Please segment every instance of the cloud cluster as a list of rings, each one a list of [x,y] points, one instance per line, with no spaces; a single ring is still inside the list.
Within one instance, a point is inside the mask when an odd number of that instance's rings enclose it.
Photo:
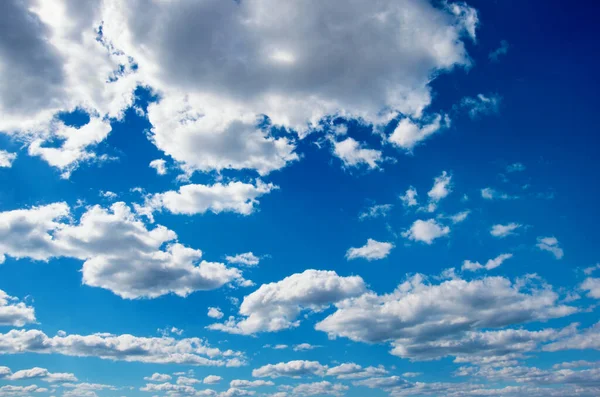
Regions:
[[[34,323],[36,320],[34,308],[21,301],[17,298],[9,295],[4,291],[0,289],[0,326],[12,326],[21,327],[27,324]],[[4,261],[0,261],[1,264]]]

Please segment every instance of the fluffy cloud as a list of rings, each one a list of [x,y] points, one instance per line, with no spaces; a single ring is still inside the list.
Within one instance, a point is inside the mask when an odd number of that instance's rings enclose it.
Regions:
[[[417,191],[414,187],[410,186],[405,193],[405,194],[399,197],[405,207],[410,207],[418,205],[417,199],[417,195],[418,195]]]
[[[587,277],[581,285],[581,289],[585,291],[588,291],[588,296],[593,298],[600,299],[600,278]]]
[[[303,351],[312,350],[321,347],[321,346],[309,344],[310,343],[302,343],[294,346],[293,349],[295,351]]]
[[[564,256],[564,252],[562,248],[560,248],[558,240],[554,237],[538,237],[536,246],[541,250],[550,252],[554,255],[556,259],[560,259]]]
[[[499,224],[493,225],[490,231],[490,234],[495,237],[503,238],[510,235],[515,234],[515,231],[521,227],[523,225],[516,223],[513,222],[505,225]]]
[[[183,214],[187,215],[200,214],[210,211],[216,214],[223,212],[233,212],[245,215],[251,214],[258,203],[258,198],[279,187],[257,180],[255,184],[239,182],[230,182],[226,184],[218,183],[212,185],[192,184],[181,186],[178,191],[170,191],[148,195],[143,205],[135,207],[139,213],[150,216],[155,211],[166,210],[174,214]]]
[[[155,159],[149,163],[149,167],[155,169],[157,174],[160,175],[166,175],[167,171],[166,165],[166,161],[163,159]]]
[[[430,219],[428,220],[416,220],[409,229],[402,233],[402,236],[410,240],[423,242],[430,245],[436,239],[448,235],[450,232],[450,228],[439,223],[434,219]]]
[[[208,317],[216,319],[221,319],[224,315],[220,308],[216,307],[209,307],[208,310],[208,314],[207,312]]]
[[[346,259],[351,260],[359,258],[363,258],[369,261],[375,260],[382,259],[388,256],[391,250],[395,246],[391,243],[387,242],[379,242],[372,239],[368,239],[366,245],[358,248],[353,247],[349,249],[346,254]]]
[[[448,196],[452,192],[451,185],[451,176],[447,174],[447,172],[443,170],[442,174],[434,179],[434,184],[430,191],[428,192],[428,196],[432,202],[438,202],[442,199]]]
[[[200,261],[202,252],[174,242],[177,237],[174,232],[161,225],[149,230],[141,220],[123,203],[118,202],[107,209],[97,206],[90,207],[80,218],[78,223],[68,223],[69,208],[64,202],[23,210],[0,212],[0,253],[17,258],[29,258],[37,260],[48,260],[55,257],[71,257],[84,261],[82,270],[83,284],[107,289],[124,298],[155,297],[170,293],[185,296],[195,291],[214,289],[235,280],[243,284],[240,271],[215,262]]]
[[[223,351],[209,346],[204,340],[197,338],[176,339],[168,337],[139,337],[127,334],[121,335],[104,334],[80,335],[76,334],[50,337],[38,330],[12,330],[4,334],[0,334],[0,354],[38,353],[43,354],[59,354],[67,356],[84,357],[96,357],[108,360],[162,364],[177,364],[207,366],[238,366],[244,364],[244,357],[242,353],[229,350]]]
[[[293,388],[293,395],[308,396],[323,396],[327,395],[338,396],[343,396],[349,388],[348,386],[341,384],[333,384],[327,381],[318,382],[306,384],[301,384]]]
[[[512,258],[513,254],[502,254],[494,258],[489,260],[483,265],[478,262],[474,262],[467,260],[465,260],[462,266],[462,270],[473,271],[477,271],[483,269],[487,270],[491,270],[496,268],[500,266],[506,260]]]
[[[219,383],[222,379],[222,377],[214,375],[208,375],[203,379],[203,383],[206,384],[215,384]]]
[[[429,124],[420,125],[408,118],[402,119],[398,124],[392,134],[388,137],[388,141],[393,145],[411,152],[417,145],[442,129],[450,126],[450,119],[446,116],[437,115]]]
[[[333,154],[341,160],[346,167],[356,167],[362,164],[366,165],[371,169],[378,168],[378,163],[382,161],[382,152],[377,150],[366,148],[361,144],[352,138],[348,137],[342,141],[333,141]]]
[[[226,261],[231,264],[236,264],[248,266],[257,266],[260,261],[260,257],[256,256],[251,251],[246,253],[238,254],[234,256],[226,256]]]
[[[0,150],[0,168],[10,168],[15,159],[16,159],[17,155],[16,153],[11,153],[4,150]]]
[[[316,361],[295,360],[288,362],[282,362],[275,364],[268,364],[252,371],[252,376],[261,378],[262,377],[268,377],[272,378],[285,377],[317,376],[324,376],[327,371],[327,366],[322,365]]]
[[[29,306],[24,302],[20,302],[18,298],[10,296],[4,291],[0,289],[0,326],[12,326],[21,327],[25,325],[36,321],[35,312],[33,307]]]
[[[509,200],[518,198],[516,196],[512,196],[506,193],[500,192],[492,188],[489,187],[481,189],[481,197],[486,200]]]
[[[77,382],[77,379],[73,373],[52,373],[44,368],[36,367],[28,369],[16,371],[13,374],[8,367],[0,367],[0,379],[4,379],[12,381],[35,379],[40,379],[46,382],[52,383],[73,382]]]
[[[153,373],[152,376],[148,377],[144,377],[144,380],[155,382],[166,382],[172,379],[172,377],[171,376],[167,374]]]
[[[465,337],[465,333],[481,328],[499,328],[526,322],[539,321],[565,316],[577,312],[576,308],[558,303],[559,297],[548,285],[531,277],[512,282],[504,277],[487,277],[471,281],[455,278],[436,284],[428,284],[422,275],[415,275],[401,284],[390,294],[381,295],[371,292],[335,303],[336,311],[317,324],[315,328],[328,333],[329,337],[345,337],[352,340],[371,343],[392,341],[394,345],[393,353],[408,358],[437,357],[449,344],[442,341],[437,348],[434,341],[443,334],[445,339]],[[418,346],[427,346],[421,351]]]
[[[592,326],[576,333],[571,334],[560,340],[545,346],[543,350],[552,352],[566,350],[580,350],[589,349],[600,350],[600,321]]]
[[[243,380],[232,380],[230,383],[230,387],[233,388],[253,388],[265,386],[272,386],[275,384],[271,381],[257,380],[253,381]]]
[[[278,282],[264,284],[254,292],[244,298],[239,311],[242,318],[238,320],[231,318],[223,324],[211,324],[208,329],[240,334],[253,334],[259,332],[273,332],[298,326],[300,321],[296,319],[302,311],[316,311],[321,310],[338,301],[362,294],[366,289],[363,279],[358,276],[340,277],[335,271],[324,271],[309,269],[301,273],[293,274]]]

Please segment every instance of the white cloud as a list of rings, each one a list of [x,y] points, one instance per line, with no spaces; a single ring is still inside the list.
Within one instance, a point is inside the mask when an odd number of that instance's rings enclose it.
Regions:
[[[580,286],[582,290],[587,291],[588,291],[587,295],[593,298],[600,299],[600,278],[587,277],[584,281]]]
[[[252,381],[244,380],[232,380],[230,383],[230,387],[233,388],[253,388],[267,386],[274,386],[274,383],[272,381],[256,380]]]
[[[470,213],[470,211],[469,210],[465,210],[449,217],[453,224],[454,223],[455,224],[460,223],[466,220]]]
[[[512,325],[566,316],[576,312],[576,308],[559,303],[559,297],[550,286],[533,277],[518,280],[514,283],[503,277],[489,277],[468,281],[457,277],[430,285],[422,275],[418,274],[409,278],[391,293],[382,295],[371,292],[335,303],[337,310],[315,326],[316,330],[325,331],[331,338],[344,337],[356,341],[371,343],[391,341],[394,347],[391,353],[404,358],[419,359],[428,359],[449,355],[474,354],[481,350],[489,351],[489,344],[474,343],[474,334],[466,334],[481,329],[502,328]],[[493,341],[505,331],[500,330],[498,336],[492,333],[481,336]],[[497,348],[506,348],[512,344],[500,343]]]
[[[589,349],[600,350],[600,322],[599,322],[586,329],[567,335],[562,339],[547,345],[543,347],[543,350],[552,352],[566,350],[582,350]]]
[[[152,160],[149,164],[149,168],[150,167],[154,169],[158,175],[166,175],[167,171],[166,162],[164,159],[154,159],[156,160]]]
[[[21,327],[27,324],[34,323],[36,322],[35,312],[34,308],[21,301],[17,298],[9,295],[4,291],[0,289],[0,326],[12,326]]]
[[[352,363],[344,363],[337,366],[328,369],[326,375],[329,376],[334,376],[340,379],[357,379],[384,375],[388,373],[383,366],[375,367],[368,367],[364,368],[358,364]]]
[[[502,40],[499,47],[495,50],[489,53],[489,60],[493,62],[497,62],[500,57],[507,54],[507,53],[509,49],[509,44],[506,40]]]
[[[499,224],[493,225],[490,231],[490,234],[495,237],[502,238],[515,234],[515,231],[523,225],[513,222],[505,225]]]
[[[144,380],[155,382],[166,382],[172,379],[172,377],[171,376],[167,374],[153,373],[152,376],[148,377],[144,377]]]
[[[489,260],[483,265],[478,262],[472,262],[468,260],[465,260],[462,266],[462,270],[471,271],[477,271],[483,269],[487,270],[491,270],[496,268],[500,266],[506,260],[512,258],[513,254],[502,254],[494,258]]]
[[[402,236],[411,240],[423,242],[430,245],[435,239],[446,236],[450,233],[450,228],[439,223],[434,219],[430,219],[428,220],[416,220],[409,229],[402,233]]]
[[[181,385],[191,385],[203,383],[203,382],[197,379],[184,376],[178,376],[177,381],[176,379],[176,384]]]
[[[404,207],[410,207],[418,205],[417,199],[417,195],[418,195],[417,191],[414,187],[410,186],[407,190],[404,195],[399,197],[403,203]]]
[[[388,137],[388,141],[395,146],[399,147],[408,151],[412,151],[417,145],[442,129],[448,128],[450,124],[450,120],[448,116],[436,115],[430,124],[426,124],[420,125],[408,118],[405,118],[400,121],[392,134]]]
[[[203,383],[206,384],[218,384],[222,379],[222,377],[214,375],[208,375],[203,379]]]
[[[432,188],[428,193],[428,197],[429,197],[431,201],[437,203],[442,199],[446,197],[452,192],[451,185],[451,179],[452,177],[448,175],[446,171],[443,171],[442,174],[434,179],[434,184]]]
[[[382,160],[382,152],[377,150],[366,148],[361,144],[352,138],[348,137],[342,141],[334,141],[333,144],[334,149],[333,154],[341,160],[346,167],[356,167],[362,164],[366,165],[371,169],[379,168],[379,164]]]
[[[488,187],[487,188],[481,189],[481,196],[483,199],[490,200],[509,200],[519,198],[516,196],[512,196],[508,194],[496,191],[495,189]]]
[[[465,97],[461,100],[460,105],[463,108],[467,109],[469,116],[473,119],[477,118],[482,115],[488,115],[498,113],[500,104],[502,99],[501,95],[495,94],[491,94],[487,96],[483,94],[478,94],[476,98],[469,97]]]
[[[218,183],[212,185],[192,184],[181,186],[178,191],[170,191],[148,195],[143,205],[135,207],[140,214],[151,216],[152,212],[164,209],[174,214],[183,214],[187,215],[200,214],[210,211],[217,214],[223,212],[233,212],[245,215],[253,213],[259,202],[258,198],[278,188],[271,183],[267,184],[258,179],[255,184],[239,182],[230,182],[226,184]]]
[[[17,371],[13,373],[8,367],[0,367],[0,379],[4,379],[12,381],[16,381],[34,379],[40,379],[46,382],[51,383],[76,382],[78,381],[74,374],[70,373],[52,373],[45,368],[35,367],[28,369]]]
[[[0,150],[0,168],[8,168],[12,167],[12,164],[17,157],[17,153],[11,153],[4,150]]]
[[[284,377],[318,376],[325,376],[328,367],[323,365],[316,361],[294,360],[295,361],[282,362],[275,364],[268,364],[252,371],[252,376],[260,378],[265,377],[275,378]]]
[[[57,203],[31,209],[0,212],[0,253],[17,258],[30,258],[36,260],[47,260],[57,257],[71,257],[84,261],[82,268],[83,284],[107,289],[124,298],[131,299],[143,297],[153,298],[170,293],[185,296],[195,291],[214,289],[233,281],[245,284],[239,269],[229,268],[221,263],[200,261],[203,252],[176,243],[176,233],[160,225],[151,230],[121,201],[107,209],[97,206],[90,207],[81,216],[78,223],[68,222],[69,208],[65,203]]]
[[[327,381],[323,381],[319,382],[312,383],[306,384],[301,384],[293,388],[293,395],[306,396],[323,396],[327,395],[338,396],[343,396],[349,388],[348,386],[341,384],[333,384]]]
[[[309,269],[303,272],[291,275],[278,282],[264,284],[254,292],[244,298],[239,311],[242,318],[237,320],[231,316],[225,323],[212,324],[208,328],[210,329],[239,334],[253,334],[259,332],[273,332],[295,327],[299,325],[297,318],[301,312],[321,310],[338,301],[362,294],[365,290],[364,280],[358,276],[340,277],[333,271],[324,271]]]
[[[102,333],[87,335],[72,334],[63,336],[55,336],[51,337],[38,330],[12,330],[4,334],[0,334],[0,354],[20,354],[24,353],[57,354],[78,357],[96,357],[116,361],[139,362],[161,364],[177,364],[207,366],[238,366],[244,364],[244,357],[242,353],[229,350],[223,351],[208,345],[205,340],[198,338],[175,339],[170,337],[139,337],[127,334],[117,335]]]
[[[559,247],[559,241],[554,237],[538,237],[536,246],[541,250],[547,251],[553,254],[556,259],[562,259],[564,253],[563,249]]]
[[[260,258],[252,253],[254,252],[248,252],[246,253],[238,254],[234,256],[226,256],[226,261],[231,264],[236,264],[248,266],[256,266],[260,263]]]
[[[359,220],[371,219],[388,216],[393,206],[392,204],[381,204],[379,205],[373,205],[363,212],[359,213]]]
[[[353,247],[349,249],[346,254],[346,259],[351,260],[361,258],[363,258],[369,261],[382,259],[388,256],[391,250],[395,246],[391,243],[387,242],[379,242],[375,240],[369,238],[364,246],[357,248]]]
[[[220,308],[218,307],[209,307],[208,310],[208,314],[207,312],[208,317],[216,319],[221,319],[224,315]]]
[[[294,346],[293,349],[295,351],[303,351],[312,350],[320,347],[322,346],[314,345],[313,345],[309,343],[302,343]]]
[[[588,267],[584,269],[583,270],[584,274],[589,276],[590,275],[597,270],[599,270],[600,268],[600,263],[597,264],[593,266]]]

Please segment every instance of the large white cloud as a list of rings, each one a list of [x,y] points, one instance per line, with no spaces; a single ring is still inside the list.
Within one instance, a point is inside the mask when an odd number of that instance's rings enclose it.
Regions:
[[[230,350],[223,351],[208,345],[205,340],[198,338],[175,339],[170,337],[139,337],[127,334],[117,335],[102,333],[87,335],[66,335],[49,336],[38,330],[13,330],[0,335],[0,354],[20,354],[25,353],[56,354],[79,357],[97,357],[103,359],[123,361],[163,364],[178,364],[208,366],[238,366],[244,364],[245,360],[243,353]]]
[[[0,289],[0,326],[14,326],[21,327],[25,325],[25,324],[34,323],[36,320],[34,308],[21,301],[17,298],[9,295],[4,291]]]
[[[107,209],[99,206],[89,207],[76,224],[67,218],[70,214],[69,208],[64,202],[23,210],[0,212],[0,253],[17,258],[29,258],[37,260],[48,260],[54,257],[72,257],[84,261],[82,271],[84,284],[107,289],[124,298],[155,297],[170,293],[185,296],[194,291],[214,289],[233,281],[245,283],[238,269],[228,267],[221,263],[201,260],[202,252],[176,242],[177,234],[161,225],[150,230],[124,203],[118,202]]]
[[[358,276],[343,277],[332,271],[324,271],[309,269],[301,273],[293,274],[278,282],[264,284],[254,292],[245,297],[240,307],[239,313],[243,318],[235,320],[232,316],[226,323],[209,325],[209,329],[241,334],[253,334],[259,332],[272,332],[295,327],[300,324],[297,318],[302,311],[318,311],[334,303],[344,299],[362,294],[366,288],[363,279]]]
[[[444,348],[444,342],[437,347],[435,340],[442,335],[446,338],[460,338],[467,332],[485,328],[495,328],[565,316],[577,312],[576,308],[559,303],[559,296],[550,286],[531,277],[514,282],[502,277],[487,277],[470,281],[455,278],[435,284],[428,283],[422,275],[415,275],[401,284],[390,294],[381,295],[371,292],[335,303],[337,310],[316,325],[316,329],[327,332],[330,337],[345,337],[352,340],[371,343],[393,341],[395,354],[416,359],[429,355],[437,356]],[[411,353],[411,346],[427,346],[427,351]]]

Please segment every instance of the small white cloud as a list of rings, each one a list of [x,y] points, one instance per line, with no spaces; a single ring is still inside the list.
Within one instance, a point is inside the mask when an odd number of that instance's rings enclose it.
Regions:
[[[386,217],[394,206],[391,204],[382,204],[380,205],[373,205],[363,212],[359,213],[359,220],[371,219],[376,218],[382,217]]]
[[[104,198],[108,199],[109,200],[113,200],[117,198],[118,196],[117,194],[111,191],[100,191],[99,195]]]
[[[507,53],[509,49],[509,44],[506,40],[502,40],[499,47],[495,50],[489,53],[489,60],[493,62],[497,62],[500,57],[507,54]]]
[[[495,237],[502,238],[506,237],[510,235],[515,234],[515,231],[521,227],[523,225],[516,223],[513,222],[505,225],[499,224],[493,225],[490,231],[490,234]]]
[[[451,185],[451,178],[446,171],[443,171],[442,174],[434,179],[434,184],[432,188],[428,193],[428,197],[429,197],[432,203],[436,203],[450,194],[452,190]]]
[[[215,384],[219,383],[222,379],[222,377],[221,376],[213,375],[208,375],[203,379],[203,383],[206,384]]]
[[[490,200],[507,200],[514,199],[518,198],[516,196],[512,196],[505,193],[499,192],[492,188],[488,187],[487,188],[481,189],[481,195],[483,199]]]
[[[339,142],[335,141],[333,143],[333,154],[341,160],[346,167],[356,167],[363,164],[367,165],[371,170],[379,167],[378,163],[382,161],[382,155],[381,151],[367,148],[352,138],[349,137],[344,140]]]
[[[405,207],[410,207],[418,205],[417,199],[417,195],[418,195],[417,191],[414,187],[410,186],[407,190],[404,195],[399,197]]]
[[[513,255],[508,253],[509,254],[502,254],[494,258],[489,260],[483,265],[478,262],[472,262],[468,260],[465,260],[462,266],[462,271],[476,271],[484,269],[487,270],[491,270],[496,268],[500,266],[506,260],[512,258]]]
[[[538,237],[536,246],[541,250],[550,252],[554,255],[556,259],[561,259],[564,255],[563,249],[559,247],[559,241],[554,237]]]
[[[322,347],[318,345],[314,345],[307,343],[300,343],[302,344],[295,345],[293,348],[294,351],[303,351],[312,350],[320,347]]]
[[[402,374],[402,377],[407,378],[412,378],[417,377],[422,375],[422,373],[420,372],[406,372]]]
[[[450,228],[439,223],[434,219],[427,220],[416,220],[409,229],[402,233],[402,236],[411,240],[423,242],[430,245],[436,239],[448,235],[450,232]]]
[[[12,153],[2,150],[0,150],[0,168],[8,168],[12,167],[12,164],[17,157],[17,153]]]
[[[455,224],[460,223],[466,220],[470,213],[470,211],[469,210],[465,210],[454,215],[450,216],[450,220]]]
[[[218,307],[209,307],[208,310],[207,316],[211,318],[217,319],[221,319],[224,315],[220,308]]]
[[[597,264],[593,266],[588,267],[584,269],[583,270],[584,274],[586,275],[590,275],[597,270],[600,269],[600,263]]]
[[[158,373],[153,373],[153,375],[149,377],[144,377],[144,380],[148,381],[157,382],[166,382],[172,379],[171,375]]]
[[[430,124],[418,125],[409,118],[405,118],[400,121],[392,134],[388,137],[388,141],[398,147],[410,151],[416,146],[428,138],[442,129],[447,128],[450,124],[450,120],[448,116],[442,116],[438,114]]]
[[[246,253],[238,254],[234,256],[226,256],[226,261],[231,264],[236,264],[248,266],[257,266],[260,261],[260,257],[256,256],[251,251]]]
[[[395,246],[391,243],[387,242],[379,242],[372,239],[368,239],[367,243],[363,246],[358,248],[353,247],[349,249],[346,254],[346,259],[351,260],[359,258],[363,258],[369,261],[375,260],[382,259],[388,256],[391,250]]]
[[[477,118],[483,115],[488,115],[498,113],[502,97],[497,94],[491,94],[487,96],[482,94],[478,94],[476,98],[469,97],[465,97],[461,100],[460,105],[463,108],[468,110],[469,116],[473,119]]]
[[[149,166],[154,169],[155,169],[158,175],[164,175],[167,173],[166,162],[164,159],[155,159],[149,163]]]
[[[581,289],[588,292],[587,295],[592,298],[599,299],[600,299],[600,278],[587,277],[581,285]]]

